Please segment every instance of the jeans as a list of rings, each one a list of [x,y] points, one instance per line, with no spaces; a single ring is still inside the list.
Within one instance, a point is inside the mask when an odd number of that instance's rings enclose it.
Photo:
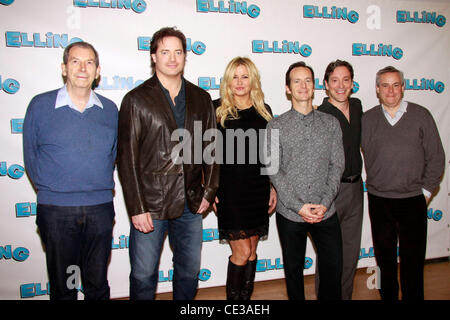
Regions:
[[[368,198],[369,212],[375,257],[381,274],[381,284],[380,295],[383,300],[398,300],[399,294],[399,287],[397,277],[397,239],[399,243],[400,269],[400,281],[403,300],[424,300],[424,264],[426,252],[427,230],[427,208],[426,201],[423,195],[407,198],[396,199],[379,197],[369,193]]]
[[[173,300],[192,300],[195,296],[197,289],[200,268],[202,237],[202,215],[191,213],[185,205],[184,213],[179,218],[168,220],[159,220],[153,219],[154,231],[147,233],[143,233],[131,226],[129,242],[129,250],[131,267],[130,280],[130,300],[153,300],[156,291],[159,274],[158,270],[161,252],[166,231],[168,232],[169,242],[173,252]]]
[[[305,300],[304,289],[304,278],[303,274],[307,239],[307,234],[309,231],[317,251],[317,257],[320,280],[318,295],[318,300],[341,300],[342,252],[342,245],[341,232],[338,219],[335,213],[329,218],[318,223],[312,224],[301,222],[294,222],[287,219],[278,213],[276,217],[278,233],[280,238],[288,297],[291,300]]]
[[[112,246],[112,231],[115,212],[113,202],[96,205],[75,207],[38,204],[36,222],[45,248],[48,274],[50,285],[50,300],[77,300],[77,288],[73,288],[75,283],[74,275],[76,274],[74,270],[79,270],[84,294],[86,300],[107,300],[110,296],[110,289],[107,278],[107,266]],[[76,266],[73,270],[71,266]]]

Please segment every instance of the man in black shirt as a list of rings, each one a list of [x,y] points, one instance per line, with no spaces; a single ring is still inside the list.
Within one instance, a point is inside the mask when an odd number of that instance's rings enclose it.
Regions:
[[[351,300],[353,288],[353,280],[359,258],[363,215],[363,186],[361,178],[362,160],[360,151],[362,106],[359,99],[350,97],[353,87],[353,78],[354,74],[352,66],[346,61],[337,60],[328,64],[324,77],[324,81],[328,96],[323,101],[318,110],[335,116],[339,121],[342,131],[345,156],[345,168],[342,178],[339,192],[335,201],[336,209],[341,228],[343,247],[342,300]],[[316,275],[316,288],[318,288],[319,277]]]

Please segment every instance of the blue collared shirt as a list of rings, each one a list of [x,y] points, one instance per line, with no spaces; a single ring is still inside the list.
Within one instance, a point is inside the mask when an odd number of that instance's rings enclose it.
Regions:
[[[68,93],[66,85],[63,87],[58,91],[56,100],[55,105],[55,109],[65,106],[68,106],[73,109],[79,112],[80,112],[78,108],[74,105]],[[98,97],[94,92],[95,91],[91,90],[90,96],[86,106],[85,110],[94,106],[95,105],[103,109],[103,105]]]
[[[403,114],[407,112],[407,101],[402,100],[400,104],[400,106],[395,115],[393,119],[386,110],[385,106],[383,105],[382,104],[382,109],[385,116],[388,121],[392,126],[396,124],[400,119],[403,115]]]

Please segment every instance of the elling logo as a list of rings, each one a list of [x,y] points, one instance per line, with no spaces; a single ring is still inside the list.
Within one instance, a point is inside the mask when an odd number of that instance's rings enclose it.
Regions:
[[[186,51],[191,51],[195,54],[198,55],[202,55],[206,50],[206,46],[203,42],[199,41],[192,41],[191,38],[187,38],[186,41]],[[138,37],[137,42],[138,40],[138,50],[143,51],[150,51],[150,49],[151,37],[144,36],[142,37]]]
[[[437,93],[442,93],[445,89],[445,85],[444,83],[440,81],[436,81],[435,79],[427,79],[423,78],[421,79],[405,79],[405,90],[419,90],[430,91],[434,91]]]
[[[1,90],[9,94],[14,94],[18,92],[20,88],[20,84],[17,80],[9,78],[6,79],[2,81],[2,77],[0,74],[0,92]]]
[[[269,41],[263,40],[252,40],[252,53],[278,53],[299,54],[304,57],[309,57],[312,52],[312,48],[308,44],[304,44],[300,45],[299,41],[290,41],[284,40],[279,43],[278,41],[272,41],[270,44]]]
[[[90,7],[106,8],[113,9],[127,9],[127,10],[131,9],[137,13],[141,13],[145,11],[147,7],[146,1],[142,0],[74,0],[73,3],[74,6],[83,8]]]
[[[12,179],[16,180],[21,178],[24,174],[25,170],[23,166],[17,164],[7,165],[7,162],[3,161],[1,162],[0,163],[0,177],[3,176],[7,176]]]
[[[401,10],[396,11],[396,19],[397,23],[415,23],[430,24],[434,24],[439,27],[443,27],[446,23],[446,19],[444,15],[439,15],[435,12],[429,12],[425,11],[419,12],[415,11],[413,12]]]
[[[206,12],[204,13],[213,12],[226,13],[247,15],[252,18],[257,18],[260,14],[260,8],[256,5],[252,4],[248,6],[246,1],[241,2],[232,0],[226,2],[228,3],[226,6],[225,1],[219,1],[216,7],[214,1],[215,0],[197,0],[197,12]]]
[[[220,84],[222,79],[220,79],[213,77],[199,77],[198,80],[198,86],[203,89],[206,90],[219,90],[220,88]]]
[[[18,247],[14,248],[10,245],[5,245],[7,246],[0,246],[0,260],[4,259],[7,260],[12,259],[19,262],[23,262],[24,261],[29,257],[30,253],[29,249],[22,247]]]
[[[69,40],[69,36],[66,34],[54,34],[51,32],[47,32],[44,37],[39,33],[33,33],[32,36],[25,32],[11,31],[6,31],[6,47],[18,47],[16,48],[24,47],[47,48],[64,48],[70,44],[76,42],[82,41],[82,39],[74,37]]]
[[[353,24],[359,21],[359,13],[353,10],[349,10],[346,8],[339,8],[333,5],[330,9],[326,6],[321,8],[317,6],[309,5],[303,5],[303,18],[317,18],[328,19],[347,20]]]
[[[356,43],[352,43],[352,56],[361,56],[365,55],[370,56],[383,56],[392,57],[397,60],[401,59],[403,56],[403,50],[398,47],[394,47],[390,44],[388,45],[381,43],[377,46],[374,44]]]

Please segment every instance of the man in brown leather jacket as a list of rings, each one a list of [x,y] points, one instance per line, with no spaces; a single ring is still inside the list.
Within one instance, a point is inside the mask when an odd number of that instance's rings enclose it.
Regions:
[[[173,299],[192,300],[196,292],[200,267],[202,236],[202,214],[207,212],[214,199],[219,179],[219,166],[198,158],[199,138],[202,153],[212,142],[204,141],[203,134],[206,130],[216,128],[215,112],[209,94],[183,78],[186,55],[186,39],[182,32],[173,28],[163,28],[153,35],[150,49],[152,66],[155,73],[151,78],[125,95],[121,105],[119,117],[118,158],[118,169],[127,209],[132,221],[129,242],[129,250],[131,266],[130,281],[130,299],[153,299],[158,281],[158,269],[161,251],[166,230],[173,252]],[[184,145],[182,164],[173,157],[173,149],[180,145],[180,139]],[[186,154],[192,154],[193,161],[186,161]],[[185,133],[182,137],[176,134],[181,131]]]

